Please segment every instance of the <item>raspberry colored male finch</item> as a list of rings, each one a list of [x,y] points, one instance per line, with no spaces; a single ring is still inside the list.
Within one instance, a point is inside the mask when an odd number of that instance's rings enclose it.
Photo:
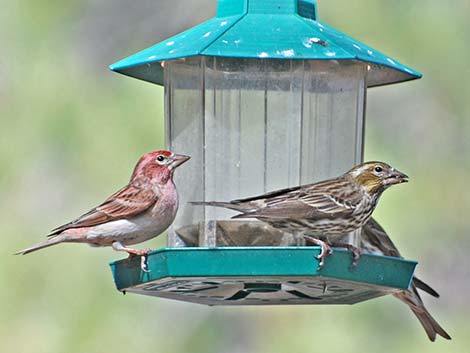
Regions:
[[[25,254],[63,242],[86,243],[92,246],[112,246],[115,251],[124,251],[132,255],[142,256],[142,269],[146,270],[145,260],[148,250],[134,249],[126,246],[146,241],[158,235],[168,228],[175,218],[178,207],[178,196],[176,188],[173,182],[173,174],[175,169],[187,161],[191,157],[162,150],[148,153],[142,156],[138,162],[133,172],[129,183],[102,203],[77,219],[53,230],[47,240],[19,252],[16,254]]]
[[[339,177],[312,184],[282,189],[258,196],[226,202],[193,202],[195,204],[229,208],[243,213],[232,218],[256,218],[284,231],[303,234],[307,240],[322,247],[319,257],[321,267],[327,254],[331,252],[331,247],[323,241],[316,238],[326,236],[328,243],[335,242],[339,236],[349,233],[363,226],[371,216],[383,191],[393,185],[408,182],[408,177],[404,174],[384,162],[367,162],[353,168]]]

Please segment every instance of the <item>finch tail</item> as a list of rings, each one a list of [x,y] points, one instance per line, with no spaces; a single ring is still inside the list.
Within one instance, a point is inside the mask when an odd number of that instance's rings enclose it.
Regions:
[[[422,325],[431,341],[434,341],[436,337],[436,333],[446,339],[451,340],[450,336],[437,322],[425,308],[423,311],[416,309],[410,306],[411,309]]]
[[[66,236],[63,234],[59,234],[59,235],[49,238],[44,241],[22,250],[14,254],[17,255],[24,255],[38,250],[58,244],[68,240]]]
[[[450,340],[451,338],[449,334],[442,328],[426,309],[421,299],[416,291],[416,287],[413,286],[412,291],[410,290],[402,291],[394,294],[394,296],[409,306],[409,307],[418,319],[426,332],[427,336],[431,341],[435,341],[437,334],[441,336],[446,339]]]

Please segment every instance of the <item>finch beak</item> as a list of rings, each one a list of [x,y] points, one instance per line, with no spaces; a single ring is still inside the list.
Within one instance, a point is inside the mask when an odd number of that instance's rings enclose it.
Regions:
[[[409,179],[407,175],[397,170],[393,170],[385,180],[385,184],[388,186],[403,183],[408,182],[408,178]]]
[[[174,154],[171,158],[171,161],[168,167],[171,171],[172,170],[176,168],[184,163],[190,159],[190,156],[178,154]]]

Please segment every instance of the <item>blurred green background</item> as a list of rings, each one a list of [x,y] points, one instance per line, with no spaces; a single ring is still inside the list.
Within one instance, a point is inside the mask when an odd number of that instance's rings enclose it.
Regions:
[[[418,275],[442,293],[440,300],[424,296],[429,310],[454,339],[431,344],[409,308],[390,296],[352,306],[322,306],[213,308],[134,295],[123,296],[115,290],[107,262],[122,256],[109,249],[93,249],[79,245],[63,245],[21,258],[11,254],[42,239],[48,231],[88,210],[127,182],[135,162],[141,154],[163,146],[163,90],[159,87],[110,72],[107,65],[214,15],[215,0],[188,1],[114,0],[32,0],[0,1],[0,116],[1,120],[0,161],[0,229],[2,240],[0,251],[0,352],[192,352],[364,352],[463,352],[470,343],[470,268],[469,263],[470,243],[468,175],[470,171],[469,1],[393,0],[318,0],[320,19],[425,74],[421,80],[369,90],[367,112],[366,159],[385,160],[410,174],[412,182],[385,195],[375,214],[407,258],[419,260]],[[152,247],[165,246],[164,236],[145,244]]]

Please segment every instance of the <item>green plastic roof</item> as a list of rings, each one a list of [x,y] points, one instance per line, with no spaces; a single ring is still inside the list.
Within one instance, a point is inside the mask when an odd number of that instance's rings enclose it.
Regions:
[[[422,77],[420,73],[331,27],[317,20],[315,0],[219,0],[216,17],[211,19],[155,45],[110,65],[111,70],[130,76],[163,85],[163,69],[159,62],[193,56],[205,56],[268,59],[342,60],[357,60],[369,63],[368,86],[375,86],[411,80]]]

